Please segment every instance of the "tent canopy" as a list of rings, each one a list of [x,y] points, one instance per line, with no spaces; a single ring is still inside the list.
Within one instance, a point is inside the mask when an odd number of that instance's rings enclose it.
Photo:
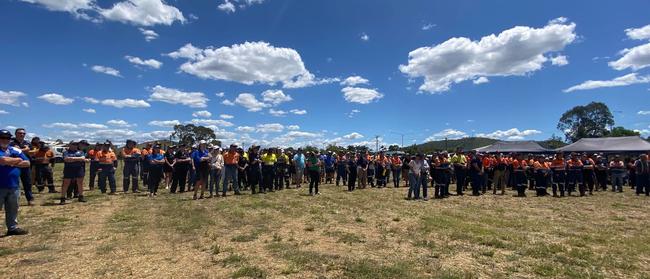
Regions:
[[[567,152],[637,152],[650,150],[650,143],[637,136],[631,136],[627,137],[616,137],[594,138],[583,138],[572,144],[556,149],[556,151]]]
[[[537,153],[550,152],[551,150],[546,149],[541,146],[535,141],[499,141],[493,144],[475,149],[475,151],[485,153]]]

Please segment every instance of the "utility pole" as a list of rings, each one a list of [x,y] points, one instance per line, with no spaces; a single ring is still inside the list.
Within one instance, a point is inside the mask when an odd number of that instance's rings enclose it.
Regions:
[[[401,144],[400,148],[403,149],[404,147],[404,136],[408,134],[396,132],[393,131],[390,133],[394,134],[402,136],[401,137]]]
[[[376,146],[375,153],[378,153],[379,151],[379,136],[377,135],[375,136]]]

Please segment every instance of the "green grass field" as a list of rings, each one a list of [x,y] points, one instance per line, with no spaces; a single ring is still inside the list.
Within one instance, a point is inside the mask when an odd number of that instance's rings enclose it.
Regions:
[[[262,195],[233,196],[192,201],[191,194],[173,195],[164,192],[155,199],[136,194],[102,195],[96,190],[87,194],[88,204],[74,202],[64,206],[56,206],[58,195],[36,194],[37,206],[20,208],[20,224],[31,231],[29,236],[0,238],[0,273],[6,278],[117,278],[136,277],[159,278],[538,278],[650,278],[650,199],[636,196],[628,189],[622,194],[600,192],[591,197],[554,199],[550,197],[521,199],[510,196],[453,197],[444,200],[404,201],[406,189],[368,189],[347,193],[343,187],[326,185],[321,188],[322,196],[309,197],[305,188],[288,190]]]

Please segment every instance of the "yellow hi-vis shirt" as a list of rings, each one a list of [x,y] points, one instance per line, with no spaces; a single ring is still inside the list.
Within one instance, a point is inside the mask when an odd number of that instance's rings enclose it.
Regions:
[[[261,156],[261,160],[263,161],[265,165],[274,165],[277,160],[277,158],[275,154],[265,154]]]

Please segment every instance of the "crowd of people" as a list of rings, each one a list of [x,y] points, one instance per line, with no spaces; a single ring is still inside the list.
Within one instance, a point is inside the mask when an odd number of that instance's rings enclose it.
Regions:
[[[556,154],[552,156],[526,154],[484,154],[459,150],[452,154],[442,152],[428,155],[418,154],[414,156],[401,154],[386,155],[384,150],[372,155],[368,152],[304,152],[301,148],[294,153],[278,148],[261,148],[255,144],[246,150],[233,144],[226,150],[201,141],[192,146],[181,144],[164,148],[157,143],[151,143],[139,150],[135,141],[129,139],[120,151],[109,141],[91,146],[86,140],[71,141],[63,153],[63,177],[59,204],[66,204],[68,199],[75,198],[80,202],[87,202],[84,196],[86,165],[89,170],[88,189],[93,191],[96,184],[101,192],[112,195],[117,193],[116,170],[121,159],[122,192],[140,193],[140,181],[144,184],[150,197],[156,197],[162,186],[171,193],[193,192],[193,199],[210,198],[220,194],[224,198],[229,191],[239,196],[245,190],[254,194],[272,192],[308,184],[309,195],[319,195],[319,185],[323,183],[346,186],[348,192],[368,188],[400,187],[403,182],[407,189],[406,200],[429,200],[428,188],[432,187],[434,199],[442,199],[451,196],[450,185],[455,184],[455,195],[461,196],[471,187],[472,195],[477,196],[489,192],[504,195],[507,189],[516,190],[516,196],[525,198],[527,190],[534,190],[537,197],[549,195],[556,197],[570,196],[577,192],[580,196],[591,195],[595,192],[607,190],[610,184],[612,191],[621,192],[626,184],[635,189],[637,195],[650,195],[650,167],[647,154],[624,160],[618,155],[608,157],[601,154]],[[14,137],[8,130],[0,130],[0,195],[5,212],[8,235],[19,235],[28,233],[17,226],[18,203],[21,183],[29,206],[33,205],[32,184],[41,192],[56,193],[53,174],[54,154],[48,145],[36,137],[27,142],[25,129],[16,129]]]

